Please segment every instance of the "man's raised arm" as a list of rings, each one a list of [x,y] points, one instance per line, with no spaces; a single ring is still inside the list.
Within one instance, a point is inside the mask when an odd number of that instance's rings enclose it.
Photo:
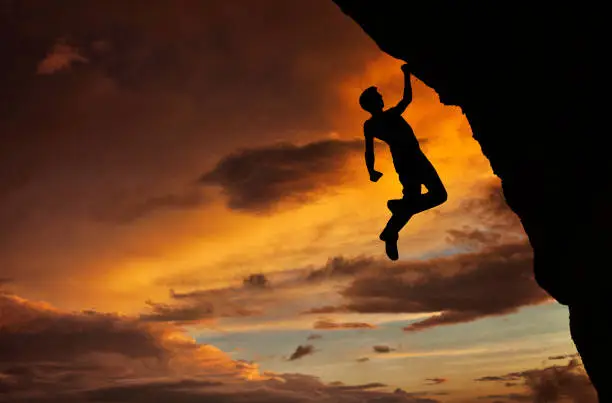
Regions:
[[[397,105],[392,108],[395,111],[401,115],[405,110],[412,100],[412,91],[410,79],[411,74],[410,73],[408,64],[403,64],[401,68],[404,74],[404,90],[402,98]]]

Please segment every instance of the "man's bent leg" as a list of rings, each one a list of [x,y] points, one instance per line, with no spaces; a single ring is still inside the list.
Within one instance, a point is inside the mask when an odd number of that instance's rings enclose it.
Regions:
[[[400,181],[404,187],[403,192],[404,196],[403,200],[404,208],[393,209],[393,214],[380,236],[382,240],[389,239],[397,239],[400,231],[407,223],[413,215],[431,209],[444,203],[447,199],[447,192],[437,172],[433,166],[424,155],[423,159],[417,171],[412,175],[399,172]],[[425,185],[427,192],[426,194],[421,194],[421,184]],[[413,177],[418,177],[420,181],[414,181]]]
[[[427,193],[423,194],[415,203],[411,203],[412,210],[414,214],[428,210],[438,206],[446,202],[448,197],[447,192],[437,172],[434,167],[428,159],[424,157],[419,169],[418,175],[422,180],[423,185],[427,188]]]

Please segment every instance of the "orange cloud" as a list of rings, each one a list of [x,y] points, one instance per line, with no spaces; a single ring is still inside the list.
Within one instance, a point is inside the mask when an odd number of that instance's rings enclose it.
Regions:
[[[48,53],[44,59],[40,61],[37,67],[37,74],[48,75],[64,70],[70,69],[71,65],[77,62],[84,63],[90,62],[89,60],[80,54],[79,50],[76,48],[67,44],[64,40],[59,40]]]
[[[330,320],[319,320],[313,325],[314,329],[326,330],[347,329],[373,329],[377,327],[369,323],[359,322],[337,322]]]

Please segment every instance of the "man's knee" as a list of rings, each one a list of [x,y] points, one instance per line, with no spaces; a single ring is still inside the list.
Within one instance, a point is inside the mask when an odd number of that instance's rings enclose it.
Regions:
[[[446,202],[448,198],[448,195],[446,189],[442,186],[437,186],[432,189],[427,191],[431,197],[438,205]]]
[[[448,199],[448,194],[445,188],[443,188],[440,190],[439,197],[440,204],[445,203]]]

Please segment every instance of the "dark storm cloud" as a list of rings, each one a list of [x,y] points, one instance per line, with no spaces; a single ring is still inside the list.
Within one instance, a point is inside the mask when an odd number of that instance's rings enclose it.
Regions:
[[[290,361],[296,360],[301,358],[305,356],[313,354],[315,351],[314,346],[310,345],[301,345],[296,348],[296,349],[290,356],[288,359]]]
[[[346,181],[342,170],[348,159],[362,150],[363,145],[358,141],[325,140],[300,146],[286,143],[263,148],[243,150],[223,158],[214,169],[201,177],[201,183],[221,186],[228,199],[228,206],[233,209],[254,212],[267,212],[281,202],[290,201],[303,203],[311,200],[330,186],[340,185]]]

